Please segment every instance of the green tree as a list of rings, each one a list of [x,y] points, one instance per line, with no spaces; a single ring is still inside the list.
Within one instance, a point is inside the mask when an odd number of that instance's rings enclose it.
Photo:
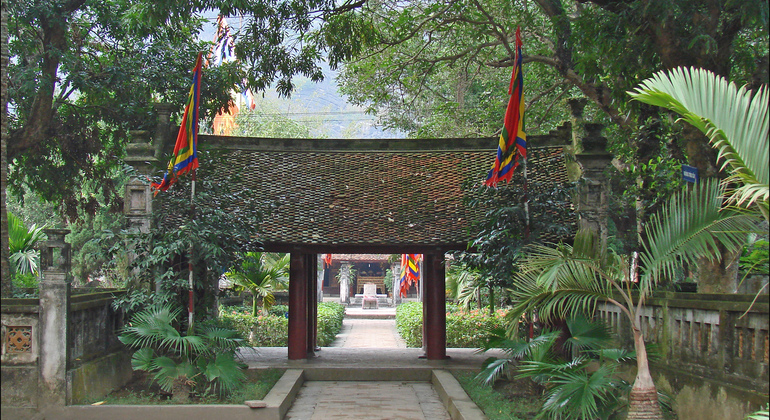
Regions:
[[[258,304],[261,298],[263,314],[267,314],[270,308],[275,302],[274,291],[285,289],[288,279],[288,274],[290,258],[290,254],[276,254],[260,252],[247,252],[240,263],[238,268],[233,269],[226,273],[227,278],[232,281],[236,289],[247,290],[253,295],[252,315],[257,315]]]
[[[11,292],[9,256],[9,236],[6,227],[8,222],[7,218],[6,199],[7,179],[8,171],[7,160],[8,106],[8,80],[7,73],[9,60],[8,47],[8,34],[7,25],[8,15],[7,0],[1,0],[0,5],[0,157],[0,273],[0,287],[0,296],[9,296]]]
[[[631,325],[637,359],[637,374],[630,394],[629,419],[662,418],[658,406],[656,389],[650,374],[645,344],[638,313],[660,279],[669,277],[684,263],[694,264],[703,258],[714,260],[719,258],[719,245],[733,252],[739,250],[745,242],[745,232],[753,229],[756,219],[740,212],[722,209],[722,196],[725,190],[712,180],[705,180],[692,189],[683,191],[673,197],[651,220],[646,229],[642,251],[625,257],[598,246],[594,232],[579,231],[572,246],[562,243],[555,248],[539,245],[533,246],[516,278],[517,288],[512,291],[516,307],[508,314],[512,328],[517,328],[520,315],[533,311],[545,322],[558,316],[562,318],[582,313],[591,313],[597,302],[602,301],[618,306]]]

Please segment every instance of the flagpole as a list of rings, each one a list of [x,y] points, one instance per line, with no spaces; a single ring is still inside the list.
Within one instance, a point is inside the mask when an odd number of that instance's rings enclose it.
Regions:
[[[194,280],[193,257],[193,245],[191,240],[189,251],[188,261],[189,279],[188,322],[188,335],[193,334],[194,314]],[[194,218],[195,208],[194,202],[196,178],[197,169],[192,169],[191,196],[190,200],[191,208],[191,213],[190,217],[191,223]]]

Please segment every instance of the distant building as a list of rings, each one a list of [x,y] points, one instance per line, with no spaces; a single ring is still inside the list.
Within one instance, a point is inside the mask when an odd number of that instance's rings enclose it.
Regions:
[[[389,262],[390,254],[332,254],[332,264],[330,269],[324,270],[323,279],[319,278],[323,285],[323,295],[329,297],[340,297],[340,289],[339,273],[343,264],[349,264],[352,271],[351,281],[349,289],[349,297],[353,298],[355,294],[363,294],[363,284],[371,283],[376,285],[378,294],[387,294],[392,297],[392,279],[390,283],[390,291],[386,285],[386,275],[393,276],[393,272],[388,273],[388,270],[395,270],[397,276],[400,271],[399,263],[392,264]],[[413,286],[409,290],[407,297],[416,297],[418,292],[417,287]]]

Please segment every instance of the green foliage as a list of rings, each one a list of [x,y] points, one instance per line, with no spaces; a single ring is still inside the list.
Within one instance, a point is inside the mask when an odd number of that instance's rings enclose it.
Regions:
[[[15,288],[31,289],[35,289],[39,287],[39,283],[38,276],[33,273],[23,273],[17,272],[12,274],[12,283]]]
[[[764,410],[760,410],[755,412],[751,414],[746,417],[746,420],[765,420],[770,419],[770,411],[768,410],[768,406],[766,403]]]
[[[457,306],[447,305],[446,331],[447,337],[447,347],[454,348],[468,348],[479,347],[490,338],[490,331],[503,328],[505,324],[505,310],[497,310],[494,316],[489,316],[488,312],[476,309],[468,312]],[[422,305],[418,302],[404,302],[397,307],[396,314],[396,328],[408,347],[422,347]]]
[[[237,331],[243,336],[248,338],[248,345],[255,347],[286,347],[288,340],[288,308],[283,305],[277,305],[272,308],[275,314],[253,316],[252,314],[240,307],[221,307],[219,318],[222,325]],[[341,328],[344,315],[344,306],[333,302],[318,303],[317,345],[322,346],[329,346],[335,339]]]
[[[47,236],[43,231],[46,226],[39,227],[35,224],[28,228],[24,224],[22,220],[10,212],[8,214],[8,230],[10,253],[10,260],[12,271],[22,274],[32,273],[37,274],[39,270],[39,266],[40,256],[39,252],[35,247],[38,242],[47,240]]]
[[[275,302],[274,291],[285,289],[288,282],[290,255],[286,254],[274,254],[258,252],[247,252],[243,256],[238,268],[233,269],[225,274],[231,280],[236,290],[247,290],[253,295],[252,313],[257,313],[258,297],[262,300],[263,313],[267,313]]]
[[[635,358],[633,353],[606,347],[612,342],[608,327],[600,322],[592,322],[583,317],[575,317],[567,320],[569,335],[564,344],[572,351],[573,359],[561,360],[554,351],[554,346],[562,332],[546,332],[529,341],[521,339],[509,339],[501,329],[487,344],[485,349],[500,348],[509,356],[504,359],[489,358],[476,379],[491,385],[502,375],[515,370],[517,379],[530,378],[546,388],[541,412],[545,418],[604,419],[623,408],[621,397],[630,390],[630,385],[618,378],[620,362]]]
[[[530,157],[537,158],[543,163],[540,167],[545,181],[541,182],[530,180],[528,185],[529,211],[529,238],[521,227],[527,226],[525,206],[525,195],[521,193],[523,186],[523,178],[517,173],[510,185],[491,188],[467,183],[464,188],[471,190],[473,198],[468,203],[471,208],[485,208],[484,216],[475,228],[478,233],[469,245],[476,251],[459,253],[457,261],[472,272],[476,272],[480,278],[477,284],[484,287],[513,287],[512,279],[520,262],[523,247],[528,243],[539,242],[545,237],[568,237],[574,229],[572,225],[573,216],[569,204],[574,186],[554,182],[549,174],[551,170],[563,164],[563,156],[546,155],[543,149],[533,149],[528,152]]]
[[[512,398],[499,392],[492,388],[481,384],[474,378],[474,374],[457,371],[452,372],[465,391],[473,401],[484,413],[491,420],[517,420],[530,418],[530,413],[539,411],[540,405],[533,406],[527,398]]]
[[[220,320],[227,326],[239,332],[243,337],[247,337],[247,345],[255,347],[280,347],[287,346],[288,338],[288,318],[282,315],[262,315],[254,316],[250,313],[245,311],[241,308],[231,307],[223,307],[220,311]]]
[[[152,105],[158,101],[183,104],[189,90],[191,68],[199,51],[209,51],[210,44],[195,40],[202,27],[202,20],[194,15],[177,16],[172,24],[157,26],[151,31],[139,30],[147,22],[133,22],[131,10],[137,2],[120,0],[105,4],[98,2],[75,2],[64,5],[48,0],[32,3],[13,0],[8,3],[9,19],[9,53],[11,58],[8,73],[10,80],[8,92],[10,109],[8,145],[9,163],[9,187],[19,192],[25,185],[48,201],[60,204],[71,221],[78,218],[81,210],[93,215],[98,204],[95,195],[80,193],[84,186],[99,195],[108,208],[119,211],[122,203],[120,186],[112,181],[115,169],[119,171],[129,129],[154,129],[155,113]],[[201,116],[210,116],[229,100],[229,92],[243,77],[238,65],[207,68],[202,84]],[[181,115],[181,104],[174,117]]]
[[[768,204],[770,197],[770,170],[767,163],[770,158],[770,114],[769,110],[770,94],[766,85],[755,93],[745,87],[740,88],[726,79],[706,70],[693,68],[678,68],[668,72],[660,72],[641,83],[640,87],[629,93],[635,100],[669,109],[680,115],[681,119],[689,123],[707,135],[713,147],[719,150],[719,159],[724,161],[722,168],[729,167],[731,175],[729,182],[736,182],[739,186],[729,194],[737,206],[756,207],[767,220],[770,216]]]
[[[769,272],[768,262],[770,261],[770,243],[766,240],[758,240],[745,247],[740,258],[740,270],[748,274],[763,274],[767,275]]]
[[[165,304],[149,308],[136,313],[122,330],[119,338],[122,343],[136,350],[131,361],[133,370],[143,370],[153,374],[153,378],[165,392],[182,393],[174,398],[186,398],[185,392],[191,390],[200,394],[217,392],[221,395],[230,393],[244,382],[245,376],[242,370],[246,366],[235,360],[235,353],[240,343],[235,331],[212,326],[199,327],[194,334],[183,335],[174,327],[181,312],[181,308],[173,309],[172,305]]]
[[[341,329],[345,312],[345,307],[337,302],[322,302],[318,304],[317,323],[317,345],[322,347],[329,346],[335,339]]]
[[[158,283],[162,290],[178,296],[180,304],[186,306],[189,274],[188,256],[192,246],[192,265],[194,269],[194,287],[197,297],[196,308],[213,308],[214,288],[223,269],[238,264],[237,257],[246,252],[258,251],[260,245],[255,239],[263,216],[271,207],[271,203],[256,196],[253,191],[233,188],[231,181],[215,181],[206,173],[227,162],[221,154],[199,149],[200,166],[196,186],[194,215],[191,215],[190,191],[190,177],[182,177],[171,189],[156,196],[153,203],[154,211],[150,231],[146,234],[128,230],[105,232],[101,240],[113,244],[110,250],[110,264],[104,268],[117,270],[124,261],[120,258],[128,249],[135,255],[127,269],[127,288],[153,290]],[[206,312],[198,310],[195,317],[206,318]]]
[[[396,312],[396,328],[408,347],[422,347],[422,305],[418,302],[405,302],[398,305]]]

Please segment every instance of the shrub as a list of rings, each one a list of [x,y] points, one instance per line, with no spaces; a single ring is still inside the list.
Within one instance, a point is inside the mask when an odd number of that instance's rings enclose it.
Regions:
[[[248,311],[238,307],[222,307],[220,311],[220,317],[222,324],[237,331],[245,337],[248,337],[248,345],[255,347],[282,347],[288,345],[288,318],[286,314],[289,308],[285,305],[277,305],[271,308],[271,314],[254,316]],[[345,310],[344,306],[338,303],[330,302],[325,302],[318,305],[318,325],[317,338],[319,346],[327,346],[332,343],[341,328]]]
[[[452,312],[447,314],[447,324],[446,328],[447,336],[447,347],[456,348],[480,348],[491,336],[490,330],[505,328],[504,320],[505,310],[497,310],[492,317],[486,308],[482,310],[474,310],[467,312],[461,310]]]
[[[447,305],[446,331],[447,335],[447,347],[454,348],[481,348],[491,335],[490,330],[504,328],[504,310],[497,310],[494,316],[490,316],[486,310],[474,310],[466,312],[456,305]],[[396,313],[396,328],[408,347],[422,347],[422,304],[418,302],[406,302],[398,306]]]
[[[344,306],[335,302],[323,302],[318,304],[317,346],[328,346],[334,341],[342,326],[345,310]]]
[[[396,328],[408,347],[422,347],[422,304],[418,302],[406,302],[398,305],[396,312]]]

